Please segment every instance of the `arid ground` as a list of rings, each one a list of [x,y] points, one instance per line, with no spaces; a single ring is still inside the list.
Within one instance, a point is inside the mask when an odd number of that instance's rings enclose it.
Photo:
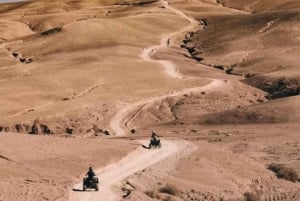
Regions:
[[[149,201],[153,200],[170,201],[300,201],[300,66],[300,2],[295,0],[79,0],[34,0],[14,3],[0,3],[0,201]],[[89,166],[93,166],[100,180],[98,193],[92,190],[82,191],[82,178]],[[161,149],[146,149],[152,129],[156,131],[161,138],[162,145]]]

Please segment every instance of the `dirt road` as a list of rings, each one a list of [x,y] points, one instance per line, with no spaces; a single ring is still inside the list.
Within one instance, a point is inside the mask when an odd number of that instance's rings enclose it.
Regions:
[[[180,30],[173,33],[167,35],[161,39],[161,41],[160,45],[152,46],[143,50],[140,56],[146,61],[153,62],[159,62],[164,67],[167,74],[171,77],[181,79],[185,77],[179,72],[177,67],[175,64],[168,60],[157,60],[152,58],[152,55],[156,53],[160,50],[168,48],[170,44],[172,38],[178,35],[194,29],[198,24],[198,22],[193,18],[185,14],[185,13],[170,6],[168,1],[164,0],[162,2],[162,3],[165,8],[186,19],[190,22],[190,25],[181,29]]]
[[[118,162],[96,171],[96,174],[100,176],[99,191],[97,192],[80,192],[82,189],[82,181],[74,186],[74,190],[71,194],[71,201],[111,201],[116,200],[117,196],[113,189],[123,180],[137,172],[149,167],[179,151],[187,148],[184,143],[167,141],[163,141],[163,145],[161,149],[149,150],[141,147],[136,150]],[[185,32],[194,28],[197,23],[194,19],[188,16],[184,13],[169,6],[168,1],[162,1],[162,3],[166,8],[188,20],[191,24],[189,26],[163,37],[160,45],[150,47],[143,50],[140,56],[146,61],[153,62],[160,62],[170,77],[180,79],[185,78],[178,72],[178,68],[171,61],[165,60],[156,60],[152,58],[152,55],[160,50],[168,47],[172,38],[177,35]],[[118,136],[126,135],[123,124],[124,126],[123,120],[127,117],[129,113],[138,108],[155,101],[169,97],[200,90],[212,90],[221,86],[226,83],[222,80],[212,79],[211,83],[205,86],[188,89],[171,94],[142,101],[128,105],[115,114],[115,115],[110,122],[110,126],[114,134]],[[146,144],[148,142],[144,141],[142,143]]]
[[[145,106],[154,102],[162,100],[166,98],[171,97],[179,96],[184,94],[188,94],[194,92],[206,91],[210,91],[218,88],[223,86],[225,83],[225,81],[216,79],[212,79],[212,81],[208,84],[204,86],[186,89],[178,92],[158,97],[156,97],[131,104],[123,108],[116,113],[111,120],[110,125],[111,130],[112,128],[113,134],[121,136],[126,134],[126,130],[124,130],[125,125],[126,127],[125,118],[129,116],[128,115],[129,113],[142,108]]]
[[[123,180],[137,172],[142,170],[160,161],[177,152],[179,148],[175,143],[164,141],[161,149],[149,150],[141,147],[131,153],[120,161],[114,164],[108,166],[103,169],[96,171],[96,174],[100,176],[99,191],[97,192],[75,192],[77,191],[81,191],[82,187],[82,181],[74,186],[74,191],[71,196],[71,201],[112,201],[116,199],[116,195],[113,190],[115,186],[117,186]],[[146,141],[140,143],[146,144]]]

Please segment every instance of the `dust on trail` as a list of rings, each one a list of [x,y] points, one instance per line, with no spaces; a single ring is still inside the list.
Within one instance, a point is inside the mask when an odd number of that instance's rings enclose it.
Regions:
[[[130,153],[124,158],[118,162],[107,166],[104,168],[97,171],[96,170],[96,174],[100,176],[99,181],[99,191],[95,193],[92,189],[92,192],[76,192],[72,193],[71,197],[71,201],[112,201],[117,199],[117,195],[113,191],[114,187],[118,187],[117,185],[123,180],[137,172],[142,170],[160,161],[177,152],[179,148],[175,143],[164,141],[162,148],[159,149],[149,150],[141,147]],[[80,191],[82,188],[82,182],[75,185],[73,189]],[[141,143],[146,143],[145,141]]]
[[[73,191],[71,194],[71,201],[113,201],[119,199],[113,189],[123,180],[137,172],[142,170],[174,154],[179,151],[188,148],[182,143],[178,142],[176,143],[164,140],[162,148],[153,150],[145,149],[141,147],[134,151],[118,162],[107,166],[104,168],[96,171],[96,174],[100,176],[99,183],[99,192],[79,192]],[[177,67],[170,61],[166,60],[158,60],[152,59],[152,55],[158,51],[169,46],[171,38],[194,28],[198,24],[196,20],[182,12],[169,6],[168,1],[163,0],[162,3],[165,7],[186,19],[190,22],[190,25],[182,29],[163,38],[160,45],[154,46],[144,49],[140,56],[146,61],[153,62],[158,62],[163,65],[168,75],[174,78],[182,79],[183,77],[178,71]],[[156,97],[146,101],[142,101],[135,103],[129,105],[117,112],[110,122],[110,126],[113,132],[117,136],[121,136],[127,134],[123,127],[123,119],[127,117],[129,113],[138,107],[156,101],[161,100],[167,97],[175,96],[200,90],[211,90],[219,87],[224,84],[224,80],[212,79],[211,83],[205,86],[188,89],[172,94],[159,97]],[[82,187],[82,181],[74,186],[74,190],[81,191]]]

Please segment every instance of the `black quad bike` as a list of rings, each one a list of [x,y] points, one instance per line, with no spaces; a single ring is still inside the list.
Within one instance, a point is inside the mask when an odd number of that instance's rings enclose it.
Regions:
[[[83,191],[86,191],[86,189],[95,189],[95,191],[98,191],[98,182],[99,184],[98,177],[96,176],[92,177],[94,178],[84,177],[83,180]]]
[[[157,140],[152,139],[150,142],[149,147],[149,149],[154,148],[161,148],[161,143],[159,139]]]

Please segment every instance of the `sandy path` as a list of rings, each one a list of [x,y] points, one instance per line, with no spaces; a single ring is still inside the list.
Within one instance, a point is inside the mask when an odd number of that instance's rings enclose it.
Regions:
[[[100,170],[96,171],[96,174],[100,176],[99,188],[99,192],[80,192],[72,193],[71,197],[71,201],[112,201],[117,199],[117,197],[113,190],[115,185],[117,188],[119,183],[123,180],[137,172],[142,170],[156,163],[177,152],[179,148],[176,144],[170,142],[164,141],[161,149],[149,150],[141,147],[131,153],[120,161],[111,165],[107,166]],[[82,188],[82,182],[75,185],[73,188],[80,191]]]
[[[170,77],[182,79],[183,78],[195,78],[193,77],[184,77],[178,70],[177,66],[169,60],[156,60],[151,57],[160,50],[168,48],[170,44],[172,38],[178,35],[192,30],[200,23],[192,17],[181,11],[174,8],[170,6],[168,0],[162,0],[162,3],[165,8],[175,13],[190,22],[190,25],[179,30],[173,33],[167,35],[162,38],[160,45],[152,46],[143,50],[140,56],[143,60],[150,62],[158,62],[164,67],[166,72]],[[152,102],[164,99],[168,97],[173,97],[178,96],[182,94],[200,91],[211,90],[223,86],[224,81],[216,79],[212,79],[211,78],[212,82],[205,86],[187,89],[171,94],[159,97],[157,97],[142,101],[131,104],[118,111],[115,115],[111,120],[110,127],[115,135],[125,135],[125,132],[123,128],[126,125],[122,122],[127,115],[129,113],[143,106]]]
[[[166,95],[145,100],[134,103],[127,106],[118,111],[112,118],[110,122],[110,127],[112,131],[113,134],[118,135],[124,135],[127,133],[124,129],[126,126],[124,121],[130,112],[132,112],[147,105],[156,101],[162,100],[169,97],[174,97],[195,92],[209,91],[222,87],[226,82],[222,80],[215,79],[211,79],[213,80],[208,84],[204,86],[186,89],[183,90],[178,92],[167,95]]]
[[[117,196],[113,189],[123,180],[137,172],[151,166],[184,148],[185,146],[179,143],[173,143],[169,141],[163,141],[163,145],[161,149],[149,150],[141,147],[131,153],[120,161],[104,168],[96,171],[96,174],[100,176],[99,188],[99,192],[79,192],[73,191],[71,194],[71,201],[112,201],[117,199]],[[182,90],[182,91],[168,95],[157,97],[131,104],[120,110],[110,121],[110,126],[114,134],[120,136],[127,134],[124,128],[123,120],[128,116],[128,114],[139,107],[143,107],[143,105],[158,101],[168,97],[175,96],[201,90],[212,90],[224,85],[224,81],[222,80],[212,79],[212,82],[205,86]],[[158,62],[163,65],[168,75],[174,78],[183,78],[183,76],[179,73],[177,68],[171,61],[165,60],[158,60],[152,59],[152,55],[160,50],[169,46],[171,38],[194,28],[198,24],[195,20],[184,13],[169,6],[168,1],[163,0],[162,2],[165,7],[181,16],[191,22],[190,25],[182,29],[163,38],[160,45],[154,46],[144,49],[140,56],[146,61],[153,62]],[[82,181],[74,186],[74,190],[81,191],[82,187]]]
[[[186,19],[190,22],[190,25],[181,29],[180,30],[173,33],[167,35],[162,38],[161,41],[160,45],[152,46],[143,50],[140,56],[140,57],[146,61],[153,62],[157,62],[161,64],[165,69],[166,73],[171,77],[181,79],[185,77],[181,74],[180,74],[176,65],[170,61],[166,60],[156,60],[152,58],[152,55],[156,53],[160,50],[168,48],[170,45],[171,40],[173,37],[186,32],[195,28],[199,23],[193,18],[181,11],[171,7],[168,1],[164,0],[162,2],[162,3],[165,8],[170,10],[175,13]]]

